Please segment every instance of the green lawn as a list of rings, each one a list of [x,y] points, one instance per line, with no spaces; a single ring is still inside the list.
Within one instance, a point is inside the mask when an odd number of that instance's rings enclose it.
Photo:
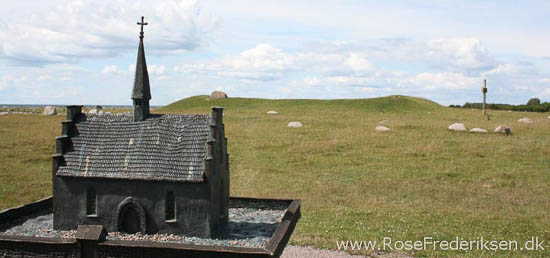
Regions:
[[[546,252],[440,251],[406,252],[417,256],[550,256],[550,122],[548,114],[490,111],[491,120],[483,120],[480,110],[451,109],[426,100],[401,96],[372,99],[344,100],[276,100],[233,98],[213,101],[206,96],[198,96],[177,102],[155,111],[162,113],[210,113],[210,106],[225,106],[224,119],[230,156],[231,195],[276,198],[299,198],[303,200],[301,218],[291,240],[292,244],[334,249],[338,240],[382,240],[384,236],[405,241],[432,237],[436,240],[452,240],[457,237],[472,241],[480,237],[487,239],[524,241],[534,236],[546,241]],[[38,115],[0,115],[0,209],[28,202],[51,194],[50,156],[54,151],[55,136],[59,135],[61,116],[45,117]],[[500,124],[510,125],[513,136],[450,132],[446,127],[455,122],[465,123],[468,128],[479,127],[492,130]],[[381,120],[389,120],[392,132],[378,133],[373,130]],[[286,126],[289,121],[301,121],[304,128],[291,129]],[[523,116],[535,119],[534,124],[521,124],[516,121]],[[279,111],[279,115],[266,115],[267,110]]]

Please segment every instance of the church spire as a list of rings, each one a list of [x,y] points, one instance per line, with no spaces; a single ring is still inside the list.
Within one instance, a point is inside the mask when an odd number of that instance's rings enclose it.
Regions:
[[[146,62],[144,50],[143,39],[144,37],[143,26],[149,24],[144,21],[144,16],[141,17],[141,21],[136,24],[141,26],[139,47],[138,52],[136,65],[134,85],[131,97],[133,101],[133,107],[132,112],[134,121],[142,121],[146,119],[149,115],[149,101],[151,98],[149,79]]]

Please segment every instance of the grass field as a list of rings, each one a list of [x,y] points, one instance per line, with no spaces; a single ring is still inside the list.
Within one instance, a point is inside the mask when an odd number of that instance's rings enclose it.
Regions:
[[[405,252],[417,256],[550,256],[550,121],[547,114],[490,111],[491,120],[483,120],[480,110],[451,109],[426,100],[400,96],[371,99],[345,100],[272,100],[235,98],[213,101],[204,96],[198,96],[174,103],[156,111],[162,113],[208,113],[213,105],[225,107],[224,121],[230,156],[231,180],[231,195],[277,198],[299,198],[303,200],[302,217],[291,240],[292,244],[334,249],[338,240],[379,240],[389,236],[394,240],[419,240],[426,236],[438,240],[453,240],[457,237],[467,240],[475,240],[481,237],[492,240],[517,240],[520,244],[534,236],[545,241],[546,251],[499,251],[437,251]],[[0,117],[0,209],[19,205],[51,194],[51,167],[50,156],[54,151],[55,136],[59,135],[62,116],[44,117],[40,115],[9,115]],[[455,122],[465,123],[468,128],[479,127],[491,130],[501,124],[510,125],[513,135],[457,133],[447,130],[447,126]],[[373,129],[382,120],[387,120],[392,132],[378,133]],[[291,129],[286,126],[289,121],[302,121],[304,128]],[[521,124],[516,121],[523,116],[535,119],[534,124]],[[266,115],[267,110],[279,111],[279,115]]]

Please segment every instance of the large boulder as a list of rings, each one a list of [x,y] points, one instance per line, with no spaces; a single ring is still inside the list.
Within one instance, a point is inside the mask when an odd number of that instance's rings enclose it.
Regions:
[[[9,112],[0,112],[0,116],[5,115],[9,114],[7,113]]]
[[[507,134],[507,135],[511,134],[511,130],[508,126],[504,125],[499,125],[499,126],[495,128],[494,132],[496,133],[500,133]]]
[[[276,111],[268,111],[265,113],[270,114],[278,114],[278,112]]]
[[[380,132],[392,131],[391,130],[391,129],[385,126],[376,126],[375,131]]]
[[[56,109],[55,107],[51,106],[45,106],[42,115],[55,115],[57,114]]]
[[[467,131],[467,130],[464,124],[460,123],[455,123],[451,125],[447,128],[450,130],[455,131]]]
[[[488,130],[480,128],[473,128],[469,131],[475,133],[487,133],[488,131]]]
[[[227,94],[221,91],[213,91],[210,96],[210,99],[215,99],[213,100],[220,99],[224,99],[228,97]]]
[[[530,118],[525,118],[527,117],[523,118],[522,118],[518,120],[518,122],[523,123],[533,123],[533,120]]]
[[[98,109],[96,108],[90,110],[89,109],[88,114],[97,114],[98,113]]]
[[[299,128],[303,127],[303,124],[300,122],[289,122],[288,125],[289,128]]]

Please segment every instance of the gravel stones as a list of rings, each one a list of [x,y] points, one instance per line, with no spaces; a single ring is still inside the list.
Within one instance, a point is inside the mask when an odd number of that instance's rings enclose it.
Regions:
[[[108,232],[107,240],[128,240],[137,241],[142,240],[156,242],[166,242],[202,245],[234,246],[253,247],[261,247],[265,245],[271,237],[281,221],[286,210],[284,209],[265,209],[254,207],[249,207],[243,208],[229,208],[229,221],[226,233],[222,239],[208,239],[171,234],[129,234],[118,232]],[[75,238],[76,230],[64,231],[53,230],[53,214],[48,214],[30,218],[20,224],[10,228],[0,234],[18,235],[44,237],[52,237]]]
[[[310,247],[292,246],[287,246],[280,258],[300,258],[305,257],[328,258],[356,258],[363,257],[365,256],[351,255],[343,251],[327,250],[323,250]]]

